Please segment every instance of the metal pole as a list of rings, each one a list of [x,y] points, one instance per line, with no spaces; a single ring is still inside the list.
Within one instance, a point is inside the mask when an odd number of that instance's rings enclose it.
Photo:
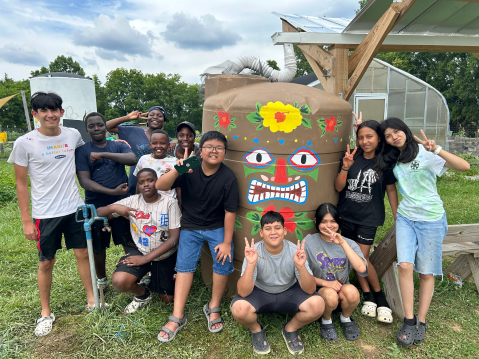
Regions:
[[[100,301],[99,294],[97,288],[97,283],[95,266],[93,249],[92,244],[92,240],[90,224],[86,219],[84,225],[84,229],[86,234],[88,254],[90,267],[92,285],[93,289],[95,305],[96,308],[100,308]]]
[[[25,114],[27,125],[28,130],[30,133],[31,129],[32,131],[31,126],[29,114],[28,108],[24,91],[22,89],[21,91],[21,95],[22,97]]]

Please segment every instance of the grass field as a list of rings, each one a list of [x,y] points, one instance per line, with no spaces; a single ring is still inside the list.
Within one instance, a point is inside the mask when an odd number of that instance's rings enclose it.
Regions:
[[[6,202],[0,210],[0,358],[131,358],[150,357],[177,358],[253,358],[250,335],[247,330],[234,321],[229,310],[229,301],[225,298],[222,303],[225,328],[220,334],[211,334],[207,331],[205,319],[201,309],[210,296],[201,279],[200,271],[196,272],[193,287],[186,308],[188,324],[177,336],[172,343],[160,344],[156,338],[159,329],[171,314],[172,305],[163,304],[156,298],[144,309],[133,315],[122,315],[123,308],[131,301],[131,296],[113,291],[106,294],[106,301],[112,305],[106,312],[85,313],[86,296],[77,273],[75,259],[71,251],[62,250],[58,254],[54,272],[51,306],[57,318],[52,333],[45,338],[37,338],[32,334],[40,312],[40,306],[36,278],[38,264],[35,244],[24,239],[18,207],[7,192],[4,198]],[[333,318],[341,340],[337,343],[327,343],[320,338],[316,322],[300,330],[300,334],[305,343],[305,358],[478,358],[479,353],[479,297],[473,282],[467,281],[461,290],[446,278],[442,283],[439,277],[436,281],[436,288],[428,318],[429,326],[425,343],[405,349],[396,346],[395,335],[401,324],[397,317],[392,325],[381,324],[372,319],[361,316],[358,308],[353,315],[361,331],[361,339],[355,342],[347,342],[340,331],[338,316]],[[453,175],[439,181],[438,188],[444,202],[450,224],[469,223],[479,223],[478,182],[467,180],[460,176]],[[280,334],[281,327],[290,318],[285,315],[260,316],[260,321],[264,324],[272,350],[270,357],[281,358],[290,356]],[[12,189],[13,167],[4,161],[0,161],[0,193]],[[108,251],[107,269],[111,274],[121,253],[120,248],[113,248]],[[376,242],[380,239],[392,223],[392,217],[388,213],[385,226],[378,231]],[[454,259],[444,258],[444,268]]]

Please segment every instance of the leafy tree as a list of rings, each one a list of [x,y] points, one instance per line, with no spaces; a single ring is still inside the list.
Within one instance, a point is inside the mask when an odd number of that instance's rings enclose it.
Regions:
[[[300,77],[308,74],[313,73],[313,71],[310,65],[306,59],[304,55],[297,45],[294,45],[294,51],[296,59],[297,67],[296,77]]]
[[[39,70],[31,71],[31,77],[35,77],[39,75],[51,72],[62,72],[78,74],[78,75],[85,76],[85,72],[78,62],[74,61],[71,57],[66,57],[63,55],[58,56],[50,63],[48,68],[42,66]]]
[[[362,8],[366,6],[369,1],[370,0],[359,0],[358,2],[360,6],[360,8],[356,10],[355,11],[357,15],[361,10]]]
[[[7,126],[10,129],[16,126],[19,130],[27,128],[23,104],[21,95],[19,94],[21,90],[25,90],[25,95],[27,99],[27,103],[29,103],[30,93],[30,85],[28,80],[16,81],[10,78],[5,74],[3,79],[0,79],[0,98],[2,98],[16,94],[18,94],[4,105],[0,110],[0,123],[3,132]]]
[[[269,66],[275,70],[280,70],[280,68],[279,68],[277,63],[276,60],[268,60],[266,61]]]

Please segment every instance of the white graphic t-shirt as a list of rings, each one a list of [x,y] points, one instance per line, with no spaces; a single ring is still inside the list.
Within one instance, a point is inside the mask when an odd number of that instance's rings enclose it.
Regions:
[[[158,178],[162,175],[165,174],[167,169],[173,169],[176,164],[177,159],[174,157],[168,156],[162,159],[155,159],[151,153],[147,155],[143,155],[139,160],[133,174],[136,176],[141,169],[146,168],[150,168],[156,171]],[[158,191],[158,193],[177,199],[176,189],[171,189],[167,191]]]
[[[132,237],[139,251],[145,255],[156,249],[169,238],[169,229],[173,229],[180,228],[181,213],[176,200],[170,197],[162,195],[158,201],[154,203],[146,203],[140,193],[123,199],[114,203],[134,208],[136,209],[135,218],[130,216],[130,229]],[[162,260],[170,256],[177,251],[177,244],[171,249],[159,257],[154,259],[154,261]],[[114,216],[118,216],[115,212]]]
[[[37,129],[22,136],[16,140],[8,162],[14,164],[28,168],[31,183],[32,217],[38,219],[61,217],[76,212],[77,207],[84,204],[79,192],[76,182],[75,149],[84,144],[79,131],[73,128],[60,127],[61,133],[57,136],[43,136]]]
[[[408,163],[397,163],[393,170],[394,174],[398,181],[398,185],[402,198],[398,208],[398,213],[410,220],[415,221],[436,221],[441,219],[444,213],[443,203],[437,191],[437,176],[442,176],[448,169],[443,165],[447,162],[441,157],[425,150],[423,146],[419,143],[419,152],[415,159]]]

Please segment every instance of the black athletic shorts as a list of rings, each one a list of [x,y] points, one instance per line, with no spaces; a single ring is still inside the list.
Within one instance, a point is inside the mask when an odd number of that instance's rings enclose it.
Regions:
[[[376,235],[377,227],[364,226],[362,225],[342,220],[341,225],[341,234],[345,237],[350,239],[360,244],[367,245],[373,245],[375,236]]]
[[[110,237],[113,236],[113,241],[115,245],[121,245],[131,247],[135,247],[133,240],[131,236],[130,227],[130,221],[123,217],[116,218],[110,219],[108,221],[111,228],[111,233],[107,231],[103,231],[103,226],[104,222],[99,220],[94,222],[92,226],[92,242],[93,248],[95,253],[101,253],[105,249],[110,247]]]
[[[122,261],[128,256],[144,255],[135,247],[127,247],[127,255],[121,257],[119,262],[117,265],[115,272],[123,272],[131,274],[137,277],[138,281],[151,271],[152,278],[148,287],[151,291],[156,293],[170,295],[174,295],[175,282],[176,278],[176,273],[175,269],[177,254],[176,252],[167,258],[160,261],[153,261],[140,266],[129,266]]]
[[[83,248],[87,248],[86,235],[84,231],[82,222],[76,222],[75,213],[55,218],[37,219],[32,219],[38,231],[37,240],[37,246],[39,253],[39,261],[51,260],[55,258],[56,251],[62,248],[62,235],[64,235],[66,247],[68,249]]]
[[[254,286],[252,293],[248,296],[243,298],[239,295],[236,295],[231,302],[231,307],[237,300],[244,300],[250,303],[255,309],[257,314],[268,313],[281,313],[285,314],[290,313],[295,313],[299,311],[299,306],[305,301],[315,295],[319,295],[317,293],[311,294],[313,295],[308,294],[302,290],[298,281],[284,292],[274,294],[266,292]]]

